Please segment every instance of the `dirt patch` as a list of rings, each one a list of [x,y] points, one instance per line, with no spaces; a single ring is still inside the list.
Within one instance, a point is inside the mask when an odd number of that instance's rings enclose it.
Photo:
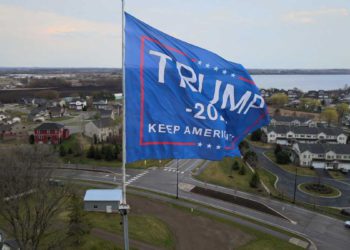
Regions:
[[[176,243],[176,249],[186,250],[199,249],[203,250],[224,249],[234,249],[240,246],[244,245],[250,241],[255,239],[255,237],[232,227],[226,224],[217,222],[202,216],[197,216],[173,207],[165,203],[157,202],[144,198],[130,195],[128,199],[132,208],[131,213],[136,214],[148,214],[157,217],[167,223],[175,237]]]
[[[252,200],[246,199],[241,197],[228,194],[212,190],[199,187],[196,187],[191,190],[191,192],[214,198],[232,203],[252,209],[265,213],[281,218],[286,219],[286,218],[282,216],[278,213],[261,203]]]

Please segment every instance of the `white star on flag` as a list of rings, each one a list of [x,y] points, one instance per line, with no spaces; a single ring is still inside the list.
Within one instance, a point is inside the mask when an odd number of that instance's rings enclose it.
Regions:
[[[211,148],[212,147],[210,143],[209,145],[208,143],[207,148]]]
[[[202,63],[202,61],[198,61],[198,64],[201,65]]]
[[[201,141],[200,143],[199,141],[198,146],[201,147],[202,145]]]
[[[225,74],[228,72],[225,70],[223,70],[222,73]]]
[[[235,74],[231,74],[231,77],[235,77]]]
[[[222,146],[218,145],[217,144],[216,149],[220,149],[221,147]]]
[[[209,68],[210,66],[211,65],[207,63],[205,66],[207,67],[205,68]]]
[[[218,67],[214,67],[214,70],[217,71],[218,71]]]

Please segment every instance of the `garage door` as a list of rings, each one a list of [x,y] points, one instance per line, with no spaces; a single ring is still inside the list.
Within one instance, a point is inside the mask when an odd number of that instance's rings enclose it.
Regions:
[[[286,140],[277,140],[276,143],[282,145],[288,145],[288,141]]]
[[[320,168],[324,169],[325,167],[325,163],[323,162],[312,162],[312,166],[315,168]]]

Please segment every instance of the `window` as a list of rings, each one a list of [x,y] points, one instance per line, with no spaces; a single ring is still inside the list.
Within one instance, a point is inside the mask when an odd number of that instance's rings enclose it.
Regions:
[[[94,208],[98,208],[98,204],[97,206],[95,203]]]

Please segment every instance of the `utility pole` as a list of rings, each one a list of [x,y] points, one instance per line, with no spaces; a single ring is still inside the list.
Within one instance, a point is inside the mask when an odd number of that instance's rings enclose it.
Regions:
[[[296,196],[297,182],[297,166],[295,166],[295,171],[294,186],[294,190],[293,203],[297,202],[296,201]]]
[[[176,170],[177,175],[176,188],[176,199],[178,199],[178,195],[179,191],[178,188],[179,182],[178,184],[179,170],[179,161],[177,158],[176,162],[177,160],[177,172]]]
[[[122,199],[119,206],[119,211],[122,217],[123,230],[124,238],[124,250],[129,250],[128,224],[128,213],[130,208],[126,201],[126,144],[126,97],[125,92],[126,94],[125,81],[125,18],[124,14],[125,0],[121,0],[122,6],[122,73],[123,99],[123,140],[122,144],[123,148],[122,147],[123,152],[122,163]]]

